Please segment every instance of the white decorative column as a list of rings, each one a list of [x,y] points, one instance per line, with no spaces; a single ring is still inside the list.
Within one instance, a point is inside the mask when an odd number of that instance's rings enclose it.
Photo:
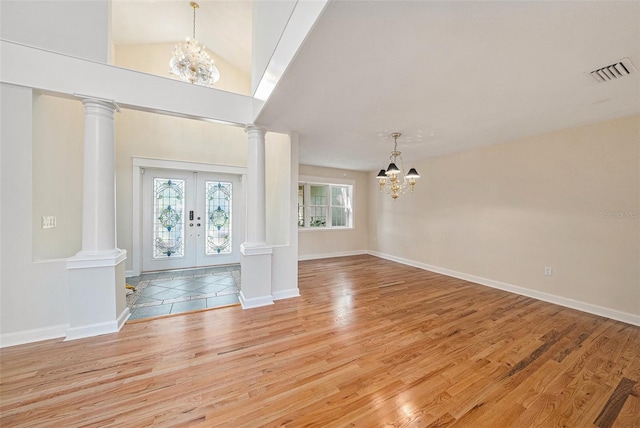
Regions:
[[[112,102],[94,99],[82,99],[85,108],[84,123],[84,151],[82,209],[82,250],[67,260],[67,268],[69,272],[69,303],[70,325],[66,336],[67,340],[119,331],[130,314],[126,304],[125,267],[126,251],[118,249],[116,245],[115,184],[115,137],[114,112],[118,107]]]
[[[248,151],[246,185],[247,191],[247,211],[246,215],[247,233],[247,241],[241,245],[241,284],[240,301],[244,309],[272,304],[273,300],[271,285],[272,248],[266,244],[266,203],[265,170],[265,130],[259,127],[251,125],[246,128],[248,136]]]

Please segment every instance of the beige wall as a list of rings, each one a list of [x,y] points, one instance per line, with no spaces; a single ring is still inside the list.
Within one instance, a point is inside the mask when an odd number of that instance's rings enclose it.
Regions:
[[[415,194],[402,196],[396,202],[386,195],[372,194],[370,208],[369,250],[421,263],[637,315],[640,311],[640,115],[547,134],[513,142],[426,160],[415,165],[422,175]],[[544,276],[544,266],[553,266],[553,276]],[[372,172],[369,186],[372,192],[375,187]]]
[[[298,235],[299,243],[299,257],[303,259],[317,256],[354,254],[367,252],[367,235],[369,226],[368,209],[369,177],[366,172],[328,168],[305,165],[299,165],[299,176],[324,177],[328,179],[340,179],[355,180],[354,192],[355,208],[354,228],[349,230],[300,230]]]
[[[243,128],[216,124],[201,121],[130,110],[124,110],[116,116],[116,174],[117,240],[118,247],[127,250],[126,270],[132,270],[133,241],[133,157],[137,157],[246,167],[247,147],[247,137]]]
[[[79,101],[43,95],[33,95],[33,160],[33,194],[32,217],[33,261],[71,257],[81,249],[82,239],[82,196],[83,132],[83,104]],[[56,216],[56,228],[42,229],[41,220],[43,216]]]
[[[179,79],[175,76],[169,74],[169,61],[176,43],[167,43],[165,44],[125,45],[116,45],[114,49],[114,55],[113,64],[117,66],[174,79]],[[208,51],[220,73],[220,80],[215,84],[214,88],[226,91],[246,95],[250,95],[251,87],[251,81],[249,73],[244,73],[238,69],[209,51]]]

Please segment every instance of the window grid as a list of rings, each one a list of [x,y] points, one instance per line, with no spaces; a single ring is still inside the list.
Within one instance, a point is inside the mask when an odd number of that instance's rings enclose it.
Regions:
[[[309,210],[310,212],[309,227],[326,227],[327,223],[328,210],[327,209],[327,198],[328,194],[327,189],[328,186],[320,185],[310,185],[310,199]]]
[[[352,198],[353,186],[349,185],[306,183],[300,182],[298,189],[298,226],[301,228],[318,229],[345,228],[351,228],[353,223]]]
[[[304,193],[305,186],[303,185],[299,185],[298,190],[298,226],[300,227],[304,227],[305,225],[305,214],[304,199],[305,191]]]

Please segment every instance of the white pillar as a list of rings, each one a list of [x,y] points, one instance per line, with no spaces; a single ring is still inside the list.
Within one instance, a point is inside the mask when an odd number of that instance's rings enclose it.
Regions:
[[[83,201],[82,246],[81,251],[66,261],[69,272],[69,328],[67,332],[67,339],[74,339],[119,331],[129,315],[129,311],[126,305],[126,295],[124,262],[127,252],[116,247],[115,180],[115,135],[114,110],[118,107],[112,102],[93,99],[82,99],[85,109],[84,128]]]
[[[289,193],[289,206],[288,210],[289,214],[276,220],[281,223],[281,227],[287,227],[289,231],[288,245],[279,245],[275,247],[272,262],[272,293],[274,300],[278,300],[296,297],[300,296],[298,285],[298,224],[297,220],[298,212],[298,178],[299,174],[298,157],[299,135],[293,131],[289,136],[289,142],[290,164],[280,166],[289,179],[289,186],[287,190]]]
[[[265,129],[250,124],[246,129],[248,136],[248,150],[246,183],[247,195],[247,210],[246,214],[247,234],[247,241],[241,245],[241,284],[240,301],[244,309],[272,304],[273,300],[271,285],[272,247],[266,244],[266,208],[265,163]]]
[[[114,109],[113,103],[91,99],[82,99],[85,108],[84,123],[84,158],[83,181],[82,249],[78,256],[94,256],[114,254],[119,251],[116,247],[115,206],[115,142]]]
[[[266,197],[265,174],[265,130],[259,127],[251,125],[247,127],[248,141],[247,176],[247,239],[246,246],[264,246],[266,243]]]

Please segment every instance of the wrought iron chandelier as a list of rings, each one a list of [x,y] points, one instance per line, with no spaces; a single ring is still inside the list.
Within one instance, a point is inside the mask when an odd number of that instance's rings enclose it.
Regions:
[[[196,39],[196,11],[199,7],[198,3],[190,1],[190,5],[193,9],[193,36],[191,39],[187,37],[185,44],[180,43],[175,46],[170,62],[170,73],[180,77],[184,81],[203,86],[212,87],[219,79],[220,75],[218,70],[215,66],[213,60],[207,53],[204,45],[200,46]]]
[[[377,176],[380,192],[386,191],[386,193],[391,195],[394,200],[400,195],[409,191],[413,192],[416,181],[420,176],[413,166],[405,175],[405,171],[401,152],[397,150],[397,140],[401,133],[395,132],[390,135],[394,140],[394,149],[391,153],[390,158],[390,163],[386,170],[382,169]],[[398,158],[400,161],[400,169],[396,165]]]

